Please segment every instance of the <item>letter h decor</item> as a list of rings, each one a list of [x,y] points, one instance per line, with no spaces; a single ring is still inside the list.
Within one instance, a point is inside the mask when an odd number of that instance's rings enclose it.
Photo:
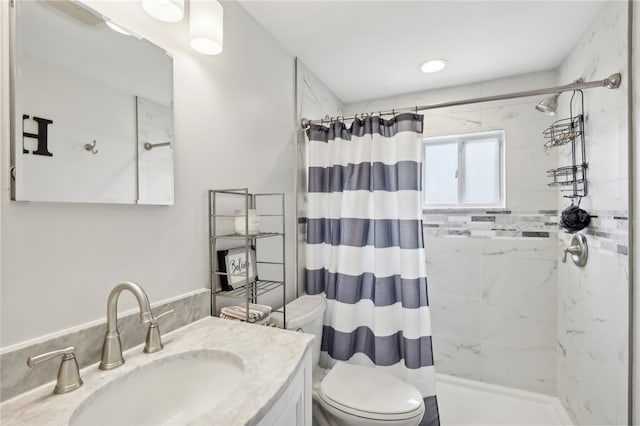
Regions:
[[[54,156],[48,149],[48,125],[53,123],[53,121],[48,119],[33,116],[33,120],[38,124],[38,133],[29,133],[24,131],[24,124],[25,120],[30,119],[29,115],[23,115],[23,154],[27,154],[30,152],[24,148],[24,138],[26,137],[33,138],[37,140],[37,149],[32,153],[35,155],[50,156]]]

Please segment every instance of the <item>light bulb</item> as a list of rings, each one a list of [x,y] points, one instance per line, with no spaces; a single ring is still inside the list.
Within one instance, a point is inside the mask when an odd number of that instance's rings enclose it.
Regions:
[[[447,66],[448,62],[444,59],[435,59],[424,62],[420,67],[420,70],[425,73],[433,73],[438,72],[442,70]]]
[[[223,49],[223,9],[220,3],[215,0],[193,0],[190,4],[190,45],[198,52],[209,55],[216,55],[221,53]]]
[[[173,23],[181,21],[184,16],[184,0],[143,0],[142,6],[146,13],[159,20],[165,22]]]

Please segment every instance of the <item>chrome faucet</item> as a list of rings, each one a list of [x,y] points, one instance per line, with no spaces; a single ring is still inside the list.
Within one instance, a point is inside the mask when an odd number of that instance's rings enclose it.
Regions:
[[[99,369],[106,370],[116,368],[124,363],[120,338],[117,326],[117,303],[120,293],[125,290],[129,290],[137,299],[140,309],[140,319],[141,323],[150,323],[154,320],[148,298],[142,287],[132,282],[122,282],[114,287],[109,295],[107,305],[107,330],[102,350],[102,355]]]

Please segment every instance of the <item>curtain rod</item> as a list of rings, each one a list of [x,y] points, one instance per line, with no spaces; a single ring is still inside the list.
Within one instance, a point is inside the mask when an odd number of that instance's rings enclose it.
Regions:
[[[586,89],[597,87],[605,87],[611,89],[617,89],[621,83],[621,73],[615,73],[602,80],[587,82],[580,79],[573,83],[562,86],[526,91],[509,93],[505,94],[468,99],[420,106],[394,109],[369,113],[350,115],[352,116],[341,116],[322,119],[311,120],[303,118],[301,120],[302,129],[306,129],[312,124],[319,124],[328,123],[334,120],[338,120],[342,121],[355,119],[360,116],[371,115],[376,115],[380,116],[389,115],[394,115],[400,112],[415,112],[464,105],[493,101],[535,96],[548,94],[561,93],[567,91]]]

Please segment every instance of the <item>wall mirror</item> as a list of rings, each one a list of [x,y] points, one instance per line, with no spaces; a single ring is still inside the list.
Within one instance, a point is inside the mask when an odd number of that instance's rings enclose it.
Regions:
[[[12,18],[12,82],[11,86],[12,108],[12,199],[20,201],[38,201],[143,204],[173,204],[174,195],[173,170],[174,133],[173,128],[173,61],[170,54],[147,40],[142,39],[84,5],[72,0],[32,1],[18,0],[13,3]]]

